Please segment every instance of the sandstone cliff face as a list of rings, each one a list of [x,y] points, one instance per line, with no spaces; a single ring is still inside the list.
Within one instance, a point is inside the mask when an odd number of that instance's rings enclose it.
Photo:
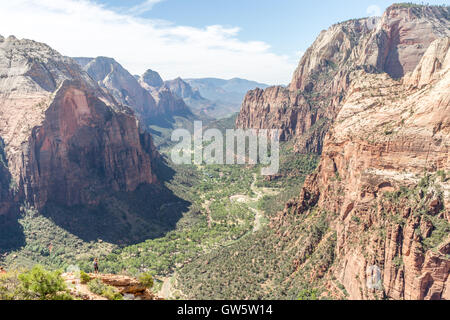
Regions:
[[[80,83],[65,81],[58,90],[45,115],[42,125],[34,129],[29,140],[30,151],[26,173],[21,180],[27,191],[33,195],[31,199],[39,209],[49,200],[65,205],[88,204],[95,205],[99,193],[107,188],[116,191],[133,191],[141,184],[157,182],[152,171],[151,162],[156,153],[148,135],[139,131],[136,120],[131,113],[115,113]]]
[[[158,156],[149,135],[140,131],[138,123],[131,110],[118,104],[109,93],[101,89],[97,85],[72,59],[63,57],[58,53],[47,46],[30,40],[18,40],[12,36],[0,43],[0,135],[5,144],[5,152],[11,179],[18,187],[21,200],[26,200],[40,210],[49,200],[67,206],[79,204],[87,205],[96,204],[101,193],[115,191],[133,191],[140,184],[150,184],[156,181],[152,168],[152,160]]]
[[[301,152],[322,152],[323,138],[338,114],[349,87],[355,79],[350,76],[354,70],[363,70],[369,73],[380,73],[385,72],[395,78],[401,77],[407,72],[413,71],[432,41],[445,36],[450,36],[448,7],[430,7],[408,8],[401,6],[392,6],[384,14],[382,18],[372,18],[349,21],[335,25],[320,34],[318,38],[303,56],[288,88],[279,87],[250,91],[244,99],[239,117],[235,125],[240,128],[248,128],[281,129],[281,140],[295,139],[297,150]]]
[[[317,173],[307,179],[299,199],[290,202],[286,207],[284,214],[308,215],[315,210],[325,211],[331,224],[330,233],[336,232],[337,238],[334,263],[325,268],[318,277],[326,280],[327,290],[340,298],[361,299],[389,298],[394,299],[449,299],[450,273],[450,172],[450,80],[449,37],[434,40],[414,70],[399,81],[394,80],[387,74],[369,74],[361,70],[350,75],[359,81],[352,82],[335,122],[326,137],[321,160]],[[371,285],[371,275],[376,269],[380,270],[381,286],[375,288]],[[272,222],[274,227],[283,223],[283,213]]]
[[[393,78],[402,78],[407,72],[412,72],[431,43],[438,38],[450,36],[449,25],[449,7],[419,6],[406,7],[401,5],[393,5],[387,9],[381,20],[367,42],[363,46],[363,54],[360,59],[360,63],[374,66],[379,70],[386,72]]]
[[[11,186],[10,175],[7,167],[5,154],[3,149],[4,149],[3,143],[4,142],[0,141],[0,216],[4,216],[9,213],[12,203]]]

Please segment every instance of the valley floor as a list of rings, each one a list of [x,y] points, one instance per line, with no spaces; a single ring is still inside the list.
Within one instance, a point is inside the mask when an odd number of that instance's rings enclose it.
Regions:
[[[304,161],[299,163],[290,161],[294,158],[286,157],[282,161],[282,177],[277,181],[266,181],[259,173],[259,167],[251,166],[169,166],[173,171],[171,177],[165,180],[165,185],[178,198],[190,203],[188,210],[182,214],[174,229],[161,236],[128,246],[123,246],[100,239],[87,242],[60,226],[51,219],[30,208],[24,208],[22,217],[19,222],[22,225],[25,237],[25,244],[22,248],[2,254],[0,264],[8,269],[17,268],[30,268],[37,263],[51,269],[60,269],[65,270],[69,267],[75,265],[87,272],[92,272],[92,263],[94,256],[100,260],[100,272],[136,276],[143,272],[150,272],[155,276],[156,282],[155,289],[162,297],[176,299],[184,296],[178,273],[191,263],[212,252],[219,252],[262,230],[275,212],[283,208],[284,203],[297,193],[305,176],[315,168],[316,156],[304,156]],[[177,209],[177,203],[164,203],[161,208],[161,213]],[[293,178],[283,175],[294,169],[301,173]],[[200,295],[194,298],[205,298]]]

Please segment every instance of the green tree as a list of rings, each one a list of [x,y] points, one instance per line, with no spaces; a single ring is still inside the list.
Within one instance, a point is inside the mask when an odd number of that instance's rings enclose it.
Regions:
[[[46,271],[41,265],[36,265],[30,270],[19,275],[19,282],[20,280],[19,291],[24,298],[24,299],[37,300],[72,300],[72,298],[69,294],[65,283],[61,276],[62,271]]]
[[[319,295],[318,294],[318,290],[316,289],[304,289],[300,291],[297,298],[299,300],[318,300]]]

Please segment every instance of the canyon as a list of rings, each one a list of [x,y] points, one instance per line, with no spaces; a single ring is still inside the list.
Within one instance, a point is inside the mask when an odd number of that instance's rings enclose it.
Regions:
[[[250,299],[287,299],[414,300],[448,300],[450,281],[450,165],[449,151],[450,131],[449,8],[444,6],[429,6],[398,4],[388,8],[382,17],[352,20],[337,24],[322,32],[302,58],[289,87],[274,87],[252,90],[246,96],[236,123],[237,128],[282,129],[280,138],[295,151],[298,159],[304,154],[320,154],[319,166],[305,181],[297,196],[287,202],[282,210],[271,216],[269,224],[259,232],[218,252],[208,254],[182,269],[177,277],[180,289],[187,298],[204,297]],[[267,180],[275,182],[287,177],[277,175]]]
[[[315,212],[325,212],[330,227],[320,240],[311,244],[296,262],[297,273],[307,265],[307,256],[319,251],[331,237],[336,237],[333,260],[317,266],[308,273],[311,278],[320,281],[328,294],[333,293],[335,297],[354,299],[449,299],[450,243],[449,233],[450,211],[450,185],[447,175],[450,171],[449,145],[450,135],[449,13],[446,7],[410,7],[393,4],[371,30],[366,19],[341,23],[322,33],[302,59],[289,89],[277,87],[249,92],[243,104],[243,109],[235,124],[242,127],[254,126],[263,128],[280,126],[285,129],[281,137],[294,139],[299,151],[322,152],[320,164],[316,172],[307,179],[299,197],[290,201],[282,212],[272,220],[271,226],[282,240],[286,235],[281,232],[292,215],[301,216],[313,224]],[[313,109],[303,98],[317,88],[329,98],[327,102]],[[371,272],[374,268],[379,271],[380,288],[376,289],[370,286]],[[338,66],[326,82],[320,78],[330,70],[331,66]],[[322,118],[326,118],[325,132],[314,127]],[[357,46],[352,46],[350,34],[358,37]],[[320,75],[318,81],[312,81],[311,77],[319,69]]]
[[[301,59],[288,86],[271,86],[240,79],[177,79],[164,81],[157,71],[149,69],[141,76],[133,75],[112,58],[66,58],[47,45],[30,40],[0,37],[0,229],[0,262],[15,267],[43,261],[52,267],[79,262],[88,271],[92,257],[100,257],[105,274],[89,276],[144,298],[159,299],[130,276],[108,274],[125,272],[134,276],[150,271],[159,276],[164,296],[193,299],[257,299],[450,300],[450,14],[448,6],[397,4],[388,7],[382,16],[344,21],[322,31]],[[233,167],[173,166],[162,148],[172,129],[202,118],[208,127],[251,129],[279,129],[282,143],[280,175],[261,177],[258,166]],[[232,115],[245,87],[247,91],[237,118],[214,119]],[[79,286],[75,293],[82,299],[96,299]],[[17,243],[11,244],[10,233],[19,234]],[[65,274],[67,283],[77,282],[72,274]]]

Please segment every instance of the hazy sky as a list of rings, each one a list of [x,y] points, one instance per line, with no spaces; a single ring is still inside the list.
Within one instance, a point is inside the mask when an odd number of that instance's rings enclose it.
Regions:
[[[64,55],[75,56],[112,56],[132,73],[141,74],[148,68],[158,71],[165,80],[177,77],[215,77],[226,78],[239,77],[271,84],[288,84],[302,54],[314,40],[321,30],[328,28],[331,24],[349,19],[381,14],[393,1],[355,0],[327,0],[313,1],[289,0],[90,0],[0,0],[0,35],[7,36],[12,34],[19,38],[29,38],[49,44]],[[450,4],[450,0],[427,0],[431,4]]]

